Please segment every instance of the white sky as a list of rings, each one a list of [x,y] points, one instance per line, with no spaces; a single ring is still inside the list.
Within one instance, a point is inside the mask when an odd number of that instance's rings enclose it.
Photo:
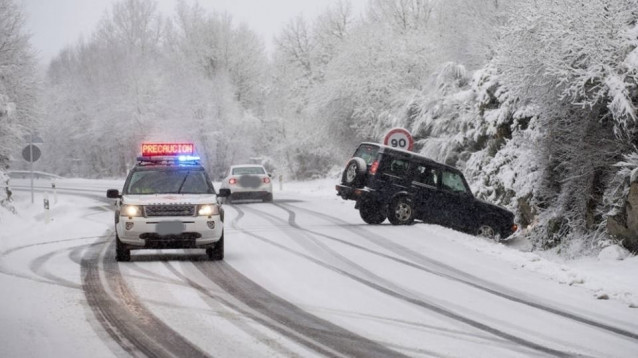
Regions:
[[[27,29],[32,35],[32,44],[39,53],[41,62],[46,63],[65,47],[75,44],[81,36],[89,38],[105,10],[109,9],[118,0],[17,0],[23,4],[23,8],[27,16]],[[261,35],[268,50],[272,45],[272,39],[289,20],[300,14],[309,19],[313,18],[337,0],[199,0],[200,4],[207,9],[219,12],[225,11],[233,15],[237,23],[245,23],[256,32]],[[178,0],[156,0],[161,11],[168,15],[172,14]],[[350,0],[355,14],[360,14],[368,0]],[[185,0],[191,4],[195,0]]]

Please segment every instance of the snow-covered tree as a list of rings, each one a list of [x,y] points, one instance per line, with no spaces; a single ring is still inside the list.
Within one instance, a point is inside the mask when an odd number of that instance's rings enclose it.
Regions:
[[[24,135],[33,131],[38,117],[37,99],[38,91],[38,82],[35,56],[29,42],[29,38],[24,29],[24,14],[16,2],[12,0],[0,0],[0,185],[5,186],[8,179],[5,174],[8,168],[10,156],[23,141]],[[11,209],[9,189],[2,188],[0,192],[0,209],[5,208]]]
[[[613,164],[634,151],[636,138],[635,109],[637,100],[635,55],[638,37],[636,31],[636,1],[601,1],[584,3],[580,1],[517,3],[494,45],[494,61],[468,79],[459,65],[449,64],[439,68],[428,89],[396,108],[405,114],[396,116],[420,138],[421,150],[428,155],[464,169],[478,195],[517,210],[519,223],[530,229],[530,235],[538,247],[590,248],[604,236],[605,221],[610,205],[617,208],[620,197],[610,201],[610,183],[618,170]],[[615,180],[626,184],[613,192],[626,192],[629,181]],[[416,113],[416,121],[410,121],[411,113]]]
[[[596,0],[587,2],[575,1],[554,2],[542,1],[521,4],[513,16],[498,52],[497,62],[502,74],[499,78],[521,104],[532,104],[538,108],[538,118],[545,134],[539,149],[541,179],[534,191],[534,202],[543,211],[537,231],[542,244],[553,244],[569,238],[594,237],[605,217],[600,215],[603,193],[613,172],[612,166],[630,147],[631,141],[635,140],[637,66],[630,59],[637,46],[636,25],[638,2],[634,0],[607,1]]]
[[[142,141],[192,141],[214,176],[219,176],[234,161],[246,161],[254,155],[253,147],[247,146],[259,132],[255,116],[263,112],[265,84],[263,80],[267,64],[262,42],[248,27],[235,25],[229,15],[208,13],[196,4],[190,5],[183,2],[178,5],[175,17],[168,19],[163,17],[152,0],[125,0],[115,4],[105,15],[92,37],[62,52],[49,66],[46,100],[49,116],[46,140],[55,156],[48,169],[62,174],[94,177],[124,175],[134,162]]]

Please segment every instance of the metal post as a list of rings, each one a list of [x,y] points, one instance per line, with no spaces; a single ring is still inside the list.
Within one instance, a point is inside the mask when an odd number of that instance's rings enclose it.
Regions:
[[[50,213],[49,204],[48,193],[45,192],[44,197],[44,202],[45,218],[45,222],[47,225],[50,221]]]
[[[283,189],[283,176],[281,173],[279,176],[279,190],[282,191]]]
[[[31,130],[30,137],[29,151],[30,153],[30,165],[31,177],[30,181],[31,193],[31,204],[34,204],[34,181],[33,152],[33,133]]]
[[[53,190],[54,200],[54,204],[57,204],[57,193],[55,179],[52,179],[52,181],[51,186]]]

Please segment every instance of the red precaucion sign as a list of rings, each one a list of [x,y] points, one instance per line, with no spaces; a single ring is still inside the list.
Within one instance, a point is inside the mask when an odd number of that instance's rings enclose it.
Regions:
[[[153,156],[167,156],[188,155],[192,155],[194,151],[194,145],[191,143],[143,143],[142,146],[142,156],[148,157]]]
[[[393,128],[386,134],[383,143],[384,144],[392,147],[409,151],[412,151],[414,146],[414,141],[409,131],[403,128]]]

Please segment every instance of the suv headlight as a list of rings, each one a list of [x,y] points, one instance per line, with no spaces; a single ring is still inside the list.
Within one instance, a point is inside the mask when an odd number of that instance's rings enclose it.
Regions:
[[[197,210],[198,215],[201,216],[206,216],[219,215],[219,209],[217,205],[215,204],[200,204],[202,205],[198,205]]]
[[[137,217],[142,216],[142,207],[137,205],[123,205],[121,208],[120,212],[120,216],[133,217]]]

